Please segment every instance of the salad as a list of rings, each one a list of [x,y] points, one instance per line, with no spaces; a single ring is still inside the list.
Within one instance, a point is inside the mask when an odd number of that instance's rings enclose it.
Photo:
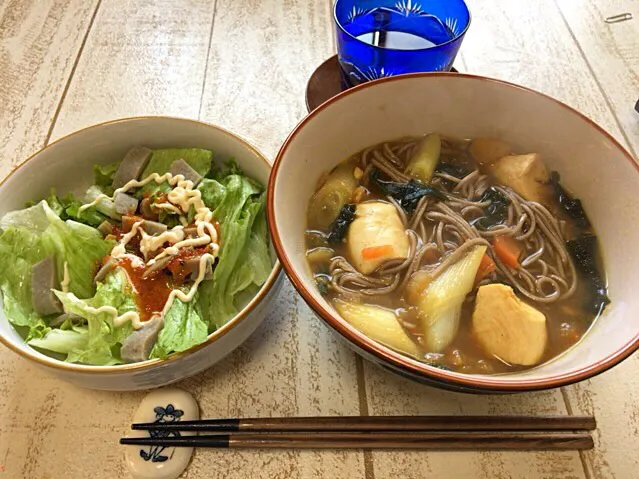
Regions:
[[[5,315],[31,346],[51,356],[70,362],[91,365],[113,365],[166,357],[171,353],[184,351],[205,341],[208,335],[226,323],[253,297],[270,274],[273,264],[270,254],[266,221],[264,186],[244,174],[231,159],[223,168],[217,168],[211,151],[200,149],[150,149],[140,146],[130,150],[120,162],[94,166],[95,184],[89,188],[83,201],[70,194],[62,198],[54,191],[46,198],[21,210],[7,213],[0,221],[0,287]]]

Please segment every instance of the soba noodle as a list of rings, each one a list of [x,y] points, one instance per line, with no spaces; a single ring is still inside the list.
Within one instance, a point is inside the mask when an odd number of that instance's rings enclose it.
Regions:
[[[488,252],[497,269],[488,279],[508,283],[523,295],[536,302],[550,303],[570,297],[577,289],[577,275],[572,259],[566,248],[562,230],[565,226],[541,204],[526,200],[507,187],[492,186],[510,200],[508,215],[503,223],[484,229],[477,228],[474,223],[491,204],[491,200],[481,200],[491,183],[488,177],[476,169],[461,179],[442,172],[435,173],[431,184],[446,192],[447,200],[423,196],[410,216],[390,195],[387,200],[394,205],[405,227],[409,242],[408,258],[400,262],[394,261],[383,264],[371,274],[362,274],[343,256],[335,257],[330,263],[331,286],[336,292],[366,295],[386,294],[404,287],[411,275],[421,269],[427,269],[433,279],[473,247],[482,244],[488,247]],[[403,172],[418,141],[411,139],[385,143],[363,150],[356,161],[366,176],[375,167],[394,182],[407,182],[411,179]],[[525,244],[529,253],[521,259],[519,267],[512,268],[504,264],[492,248],[490,240],[497,235],[511,237]],[[424,265],[423,260],[428,251],[436,251],[438,259],[435,263]],[[453,149],[444,141],[443,150]]]

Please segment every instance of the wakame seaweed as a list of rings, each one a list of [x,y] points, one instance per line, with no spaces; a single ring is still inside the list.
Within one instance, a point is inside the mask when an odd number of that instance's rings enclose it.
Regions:
[[[511,202],[509,198],[497,189],[493,187],[489,187],[482,196],[480,200],[481,202],[490,201],[490,203],[484,210],[485,215],[477,219],[473,224],[473,225],[481,230],[486,230],[493,226],[504,223],[508,216],[508,209]]]
[[[468,175],[472,171],[464,165],[455,164],[443,161],[440,161],[435,168],[435,172],[442,173],[452,176],[458,179],[462,179]]]
[[[558,172],[553,171],[550,176],[550,184],[554,191],[559,204],[569,217],[574,220],[576,225],[580,228],[587,229],[591,226],[586,215],[580,200],[572,197],[560,184],[560,176]]]
[[[344,238],[350,225],[355,217],[356,204],[347,204],[342,207],[337,218],[333,223],[328,237],[328,241],[333,244],[341,242]]]
[[[330,278],[328,275],[322,274],[318,274],[314,276],[315,282],[319,291],[321,295],[325,295],[329,293]]]
[[[412,213],[423,196],[429,195],[441,200],[446,200],[447,196],[441,191],[433,187],[423,185],[420,181],[412,180],[406,183],[402,183],[382,180],[379,177],[380,171],[376,169],[371,172],[370,178],[385,194],[391,196],[408,214]]]
[[[586,234],[574,240],[566,241],[566,248],[571,255],[575,263],[576,268],[580,271],[588,283],[588,289],[586,301],[586,307],[592,312],[596,314],[600,313],[606,305],[610,303],[610,299],[608,298],[606,284],[599,271],[596,264],[597,250],[597,239],[595,235],[590,234]]]

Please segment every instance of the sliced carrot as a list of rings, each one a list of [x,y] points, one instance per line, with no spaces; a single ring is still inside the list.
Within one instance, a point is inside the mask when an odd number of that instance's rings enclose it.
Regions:
[[[495,253],[504,264],[510,268],[517,268],[520,266],[519,259],[522,252],[522,248],[515,240],[508,236],[503,235],[494,237],[492,244]]]
[[[482,258],[482,259],[478,269],[475,279],[475,284],[477,284],[483,280],[488,275],[495,271],[496,266],[492,258],[486,254]]]
[[[430,248],[423,254],[422,258],[422,261],[427,264],[431,264],[436,262],[439,258],[439,253],[437,249],[435,248]]]
[[[393,254],[393,249],[392,245],[383,245],[379,246],[376,246],[364,248],[361,253],[363,259],[368,260],[374,259],[382,256],[389,255]]]

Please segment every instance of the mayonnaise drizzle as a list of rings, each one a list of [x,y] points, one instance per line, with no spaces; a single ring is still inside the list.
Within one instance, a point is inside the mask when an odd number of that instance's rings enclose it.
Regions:
[[[68,265],[66,261],[65,260],[63,267],[63,278],[61,282],[61,286],[62,290],[64,293],[68,293],[69,291],[70,278],[68,270]]]
[[[199,264],[199,269],[198,276],[187,294],[178,289],[172,290],[162,311],[161,317],[164,317],[172,305],[173,302],[176,297],[185,303],[190,302],[193,298],[199,285],[203,280],[206,273],[206,262],[209,261],[214,262],[215,258],[212,254],[206,253],[200,257]]]
[[[142,227],[144,222],[142,220],[134,223],[130,231],[124,235],[112,250],[110,255],[116,259],[130,256],[133,266],[139,267],[144,265],[148,266],[165,257],[178,254],[181,248],[203,246],[209,245],[210,252],[200,256],[198,276],[187,294],[178,288],[171,291],[163,309],[159,316],[164,317],[171,307],[176,297],[185,303],[192,301],[199,285],[204,280],[208,260],[212,265],[219,251],[218,236],[213,222],[213,213],[203,202],[200,191],[195,189],[192,181],[185,179],[183,175],[173,175],[169,173],[162,175],[154,173],[140,181],[133,179],[120,188],[116,189],[113,196],[137,187],[141,187],[153,181],[159,184],[165,182],[174,187],[167,195],[168,201],[156,204],[156,207],[179,214],[180,225],[155,236],[147,234]],[[92,314],[109,313],[117,327],[130,320],[133,328],[138,329],[144,325],[137,312],[129,312],[119,315],[115,307],[107,306],[96,308],[84,306]],[[186,216],[192,206],[195,210],[194,221],[198,237],[187,239],[183,228],[189,224]],[[141,236],[140,251],[144,256],[144,261],[136,256],[126,252],[126,246],[139,232]],[[95,205],[104,199],[112,199],[108,195],[100,194],[90,203],[80,206],[80,212]],[[148,259],[150,255],[168,242],[172,244],[153,258]],[[80,301],[75,296],[71,295],[71,300]],[[65,262],[65,275],[67,274]]]
[[[81,212],[87,209],[100,203],[102,200],[107,199],[111,199],[110,197],[105,194],[99,194],[94,200],[89,203],[81,205],[77,211]]]
[[[145,323],[141,321],[138,313],[133,311],[127,312],[119,316],[116,308],[107,305],[96,308],[86,305],[86,303],[78,298],[72,293],[68,293],[67,298],[73,302],[79,307],[83,308],[87,313],[95,315],[103,314],[107,314],[111,315],[115,326],[120,326],[130,320],[134,329],[140,329]]]

